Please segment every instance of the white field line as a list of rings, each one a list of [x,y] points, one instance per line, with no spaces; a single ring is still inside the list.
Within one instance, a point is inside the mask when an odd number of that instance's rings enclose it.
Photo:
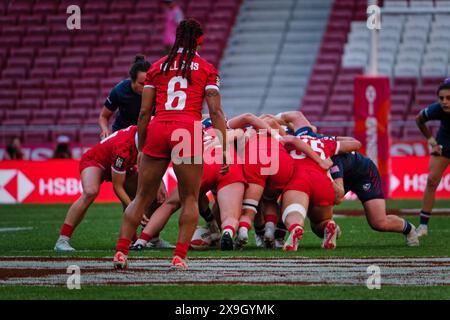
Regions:
[[[34,228],[32,227],[10,227],[8,228],[0,228],[0,233],[3,232],[9,232],[26,231],[31,230]]]
[[[169,259],[130,259],[130,269],[123,271],[113,271],[111,262],[92,259],[88,260],[29,261],[11,260],[0,260],[0,285],[65,285],[67,279],[66,268],[70,265],[78,265],[81,270],[81,279],[82,285],[118,284],[126,285],[139,284],[179,284],[183,283],[214,284],[232,283],[273,285],[278,284],[327,285],[365,285],[368,276],[367,267],[374,264],[380,267],[382,284],[393,285],[450,285],[450,258],[412,258],[370,259],[249,259],[243,260],[217,259],[193,259],[189,261],[189,270],[181,273],[169,270]],[[2,269],[20,269],[29,271],[29,275],[22,277],[9,277],[2,276]],[[47,270],[52,273],[39,276],[33,276],[33,270]]]

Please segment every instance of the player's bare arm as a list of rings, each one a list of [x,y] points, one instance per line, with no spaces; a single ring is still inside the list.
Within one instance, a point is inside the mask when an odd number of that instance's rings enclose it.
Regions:
[[[339,148],[338,153],[341,154],[359,150],[362,146],[361,142],[355,139],[351,141],[339,141]]]
[[[224,114],[221,107],[221,101],[220,92],[215,89],[208,89],[205,93],[206,101],[208,106],[209,112],[214,128],[218,130],[221,134],[222,140],[223,159],[224,165],[223,167],[224,173],[228,172],[228,166],[226,165],[227,149],[226,127],[226,123]]]
[[[230,128],[236,129],[239,128],[243,128],[249,125],[250,125],[256,130],[264,129],[268,131],[270,134],[271,127],[265,122],[251,113],[246,113],[239,115],[227,121]]]
[[[113,112],[104,106],[103,106],[102,110],[99,116],[98,123],[101,129],[101,132],[100,137],[102,140],[111,134],[111,132],[109,129],[109,121],[113,114]]]
[[[125,207],[126,207],[130,204],[131,200],[127,193],[126,192],[124,187],[126,178],[126,172],[120,173],[113,170],[112,169],[111,175],[112,173],[112,177],[113,189],[116,195]]]
[[[342,203],[344,199],[345,194],[344,183],[343,178],[337,178],[333,180],[332,179],[333,185],[333,187],[335,191],[335,205],[338,205]]]
[[[288,135],[287,134],[285,130],[282,126],[283,125],[284,125],[288,126],[289,125],[282,120],[272,115],[268,114],[263,114],[258,118],[262,120],[272,129],[278,130],[278,134],[282,136]]]
[[[294,136],[287,135],[282,138],[282,141],[285,142],[285,146],[291,147],[297,150],[298,151],[303,152],[306,156],[310,158],[318,164],[322,169],[326,170],[330,169],[333,164],[333,162],[329,159],[323,159],[306,143],[299,138]]]
[[[422,112],[419,112],[416,116],[416,124],[419,129],[424,136],[426,138],[432,149],[430,153],[431,155],[435,155],[438,156],[442,155],[442,147],[440,146],[432,135],[431,131],[427,125],[426,126],[426,121],[422,114]]]
[[[142,101],[137,126],[138,124],[138,150],[142,152],[142,149],[145,144],[147,129],[148,124],[151,118],[153,112],[155,97],[155,89],[151,87],[145,87],[142,94]]]
[[[294,131],[302,127],[309,126],[307,127],[315,128],[304,115],[302,112],[298,111],[289,111],[287,112],[283,112],[280,116],[281,119],[287,123],[291,123],[293,127]]]

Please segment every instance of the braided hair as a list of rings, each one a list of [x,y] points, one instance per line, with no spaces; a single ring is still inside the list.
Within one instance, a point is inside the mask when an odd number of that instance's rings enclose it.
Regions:
[[[184,20],[180,22],[176,30],[176,40],[164,62],[161,67],[161,72],[168,74],[170,67],[173,63],[180,48],[183,48],[182,52],[179,59],[178,64],[180,66],[176,72],[177,77],[181,68],[181,76],[187,79],[189,84],[191,84],[191,63],[196,54],[195,52],[198,44],[197,40],[204,34],[200,24],[197,20],[189,18],[191,19]],[[185,64],[183,62],[187,56]]]

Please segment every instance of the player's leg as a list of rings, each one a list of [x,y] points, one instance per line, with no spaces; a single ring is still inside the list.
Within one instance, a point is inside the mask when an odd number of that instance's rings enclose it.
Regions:
[[[281,194],[281,190],[277,189],[273,189],[269,187],[266,187],[262,198],[262,206],[264,209],[265,231],[264,236],[265,248],[275,248],[275,234],[276,226],[278,221],[281,216],[280,209],[277,200]]]
[[[255,237],[255,241],[256,247],[260,248],[264,248],[265,244],[264,242],[265,226],[264,215],[260,208],[258,208],[258,211],[255,216],[253,224],[254,225]]]
[[[163,229],[169,220],[172,214],[180,208],[181,204],[178,191],[178,186],[172,190],[169,196],[164,202],[161,206],[154,211],[149,220],[146,224],[140,235],[139,239],[133,244],[132,250],[141,250],[147,246],[148,242],[154,239],[154,238],[158,238],[160,233]],[[174,248],[174,246],[165,246],[163,247]]]
[[[210,207],[210,202],[205,192],[204,193],[201,189],[199,197],[199,212],[201,217],[205,220],[206,224],[211,236],[211,244],[219,240],[221,236],[220,228]]]
[[[191,164],[184,163],[178,164],[174,164],[173,168],[178,181],[178,185],[181,207],[181,211],[179,219],[179,231],[172,266],[184,269],[188,267],[187,266],[184,261],[186,257],[190,242],[197,226],[199,213],[198,202],[201,181],[203,169],[203,164],[196,164],[195,161],[191,161]]]
[[[92,166],[93,167],[88,167],[83,170],[80,175],[83,191],[81,195],[71,206],[68,211],[58,239],[54,249],[57,251],[72,251],[76,250],[70,246],[69,241],[75,229],[85,216],[87,210],[97,196],[101,185],[103,173],[103,169]]]
[[[275,235],[276,227],[278,220],[279,216],[281,217],[280,213],[280,209],[275,197],[275,200],[271,198],[266,200],[264,196],[261,202],[261,206],[263,211],[265,223],[265,227],[264,238],[265,248],[271,249],[275,248]]]
[[[395,215],[386,215],[386,205],[384,199],[371,199],[363,203],[364,208],[367,220],[372,229],[382,232],[393,232],[402,233],[406,236],[407,244],[411,246],[415,246],[419,245],[417,234],[415,228],[412,224],[405,220]]]
[[[169,163],[169,159],[157,158],[151,157],[144,154],[141,159],[139,170],[138,186],[136,196],[134,199],[126,209],[122,221],[119,238],[116,249],[116,254],[114,260],[115,268],[126,268],[127,264],[127,256],[132,237],[142,219],[146,209],[154,200],[160,185],[160,182],[166,170]]]
[[[222,236],[221,237],[221,250],[233,250],[234,246],[234,242],[233,239],[239,224],[239,219],[241,215],[242,206],[245,187],[244,183],[240,182],[232,183],[223,187],[218,190],[217,197],[218,204],[220,208]]]
[[[243,247],[248,241],[248,233],[258,211],[258,205],[264,190],[264,187],[258,184],[253,183],[249,183],[247,188],[245,191],[242,203],[242,212],[239,221],[239,225],[238,236],[236,242],[236,247],[239,248]]]
[[[289,236],[282,250],[289,251],[296,251],[298,246],[298,242],[301,238],[303,234],[304,221],[308,208],[309,200],[309,196],[304,192],[299,191],[295,190],[289,190],[284,192],[282,200],[282,221],[286,226],[289,232]]]
[[[308,217],[310,220],[312,230],[318,237],[323,238],[322,248],[329,249],[334,249],[336,246],[336,241],[340,236],[340,230],[336,223],[332,220],[333,214],[333,206],[313,206],[308,212]]]
[[[422,209],[420,213],[420,224],[417,230],[419,236],[427,235],[428,231],[428,222],[433,208],[435,203],[435,193],[438,186],[442,177],[443,173],[450,163],[450,159],[446,157],[442,156],[431,156],[429,163],[429,173],[425,190],[423,198],[423,202]]]

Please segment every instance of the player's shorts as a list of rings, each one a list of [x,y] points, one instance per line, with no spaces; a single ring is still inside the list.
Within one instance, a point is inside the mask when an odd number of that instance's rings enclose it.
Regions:
[[[201,125],[195,127],[194,122],[162,121],[155,118],[148,124],[146,142],[142,152],[148,156],[157,158],[172,159],[172,151],[174,157],[184,158],[187,157],[201,157],[203,152],[203,148],[202,129]]]
[[[230,164],[228,173],[224,175],[220,175],[221,164],[217,164],[203,164],[203,174],[200,189],[202,193],[212,190],[216,190],[218,191],[224,187],[234,183],[241,183],[248,184],[244,176],[242,164],[234,163]]]
[[[360,201],[363,203],[370,200],[377,199],[384,199],[384,195],[382,189],[381,179],[377,168],[375,164],[371,161],[369,161],[367,174],[359,179],[353,183],[349,183],[349,181],[344,181],[346,191],[349,190],[355,193]]]
[[[296,165],[294,168],[294,173],[288,184],[284,189],[284,192],[291,190],[297,190],[306,193],[309,197],[309,202],[310,206],[330,206],[334,205],[335,193],[331,180],[326,174],[326,173],[318,170],[310,169],[302,169],[301,165]]]
[[[103,170],[103,173],[101,181],[102,182],[106,181],[111,183],[112,179],[111,167],[105,168],[95,160],[85,154],[81,158],[80,162],[79,167],[80,174],[85,169],[89,167],[97,167]],[[126,172],[127,177],[137,174],[137,166],[134,166],[127,169]]]
[[[249,148],[246,148],[246,156],[243,169],[248,183],[256,184],[262,186],[263,188],[268,187],[272,189],[282,190],[290,180],[294,170],[294,162],[291,156],[285,151],[284,147],[280,145],[277,153],[272,152],[272,150],[259,149],[258,152],[266,153],[269,157],[265,159],[261,159],[258,155],[255,162],[249,154]]]
[[[84,154],[81,158],[80,160],[79,167],[80,174],[85,169],[89,167],[97,167],[103,170],[102,182],[105,181],[111,181],[111,169],[109,168],[105,168],[95,160],[88,155],[89,154]],[[110,172],[108,174],[107,170],[108,171]],[[109,177],[109,180],[106,179]]]

